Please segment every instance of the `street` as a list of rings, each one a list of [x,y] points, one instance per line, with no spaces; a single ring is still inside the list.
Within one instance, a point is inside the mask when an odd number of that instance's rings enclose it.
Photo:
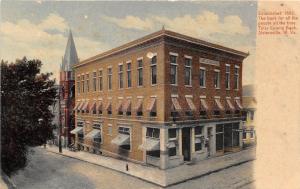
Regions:
[[[27,167],[16,175],[12,177],[12,179],[19,189],[96,189],[94,188],[109,189],[119,188],[128,189],[157,189],[161,187],[127,175],[99,166],[75,159],[48,152],[40,148],[34,148],[33,154],[29,155],[30,161]],[[252,173],[253,161],[216,172],[205,176],[167,187],[169,189],[207,189],[232,188],[253,189],[254,187],[253,177]]]

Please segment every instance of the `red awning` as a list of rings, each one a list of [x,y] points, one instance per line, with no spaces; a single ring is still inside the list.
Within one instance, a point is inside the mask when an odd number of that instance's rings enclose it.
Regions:
[[[203,109],[207,111],[208,110],[208,106],[205,99],[201,98],[203,99],[200,99],[201,107],[201,109]]]
[[[177,98],[175,97],[173,97],[171,98],[172,102],[172,110],[174,110],[178,112],[182,110],[182,109],[179,103]]]
[[[224,110],[224,108],[222,104],[221,103],[221,102],[219,98],[215,98],[215,102],[217,106],[218,109],[222,111]]]
[[[141,99],[138,99],[136,106],[134,109],[134,111],[138,112],[142,111],[142,109],[143,99],[139,98]]]
[[[96,102],[94,100],[94,103],[93,101],[89,107],[90,108],[89,111],[96,111]]]
[[[229,108],[233,111],[235,110],[234,106],[232,105],[234,104],[232,104],[230,99],[226,99],[227,104]]]
[[[123,112],[130,112],[131,110],[131,100],[129,99],[127,99],[124,104],[122,108]]]
[[[149,103],[147,107],[147,111],[152,112],[154,112],[156,109],[156,98],[151,98]]]
[[[241,104],[240,99],[236,99],[235,101],[237,105],[238,109],[242,110],[243,108],[243,106]]]
[[[97,111],[102,111],[103,107],[103,105],[102,101],[99,101],[98,106],[96,108]]]
[[[104,108],[108,111],[111,111],[112,107],[111,101],[108,101],[106,107]]]
[[[191,97],[186,97],[186,100],[189,107],[191,111],[196,111],[196,108]]]

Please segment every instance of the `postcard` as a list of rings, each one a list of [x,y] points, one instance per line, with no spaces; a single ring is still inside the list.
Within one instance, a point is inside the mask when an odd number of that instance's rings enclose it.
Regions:
[[[68,188],[76,189],[179,188],[203,189],[222,188],[273,188],[299,188],[300,169],[299,68],[299,26],[300,2],[240,1],[49,1],[44,0],[28,1],[14,1],[2,0],[1,5],[0,40],[1,74],[1,188],[39,189]]]

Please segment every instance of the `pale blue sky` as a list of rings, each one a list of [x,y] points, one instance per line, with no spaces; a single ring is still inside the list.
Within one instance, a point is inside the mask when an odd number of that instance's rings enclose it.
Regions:
[[[34,1],[30,2],[26,1],[1,1],[1,24],[0,26],[1,58],[11,61],[25,55],[29,57],[41,59],[44,62],[46,71],[53,71],[56,77],[67,40],[67,29],[71,27],[80,60],[88,57],[130,41],[161,29],[162,25],[171,30],[221,44],[251,53],[250,57],[245,62],[244,68],[248,70],[244,75],[244,83],[253,83],[255,46],[256,24],[256,12],[257,6],[256,2],[213,2],[209,1],[205,2],[106,2],[92,1],[88,2],[70,1],[65,2],[55,1]]]

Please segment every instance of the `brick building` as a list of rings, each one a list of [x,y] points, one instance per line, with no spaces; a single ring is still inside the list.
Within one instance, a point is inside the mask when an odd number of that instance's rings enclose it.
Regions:
[[[242,75],[242,61],[249,54],[163,29],[139,39],[82,61],[75,65],[76,104],[75,108],[76,114],[76,127],[72,132],[76,137],[76,145],[81,149],[91,152],[104,154],[125,159],[136,162],[154,165],[164,169],[177,166],[186,161],[196,161],[209,157],[240,150],[242,146],[242,119],[241,115]]]
[[[60,70],[60,97],[61,111],[60,109],[61,115],[60,119],[62,126],[62,146],[66,147],[73,143],[76,137],[69,132],[74,129],[75,123],[75,118],[73,110],[75,103],[75,91],[74,74],[72,66],[78,63],[78,58],[73,37],[70,30],[64,56],[62,59],[62,62]]]

